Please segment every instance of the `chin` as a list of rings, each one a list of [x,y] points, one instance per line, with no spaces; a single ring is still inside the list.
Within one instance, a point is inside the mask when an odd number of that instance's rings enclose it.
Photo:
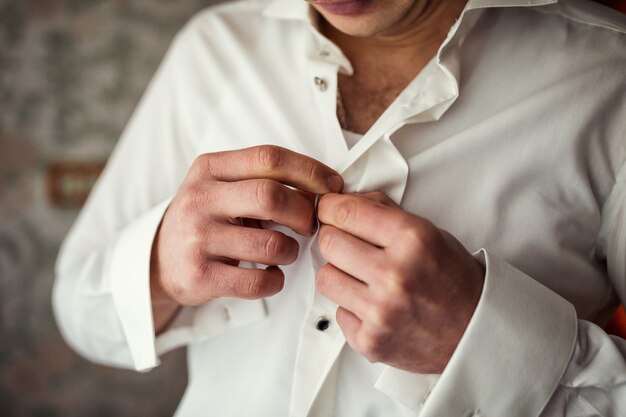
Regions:
[[[376,27],[366,22],[354,22],[336,21],[340,19],[326,19],[334,28],[343,33],[350,36],[359,37],[368,37],[376,35],[380,30]]]
[[[340,4],[346,0],[316,0],[309,3],[322,15],[325,20],[337,30],[351,36],[362,37],[372,36],[388,32],[393,31],[398,22],[416,0],[397,0],[393,1],[387,0],[382,1],[378,0],[355,0],[360,6],[353,9],[343,10],[330,10],[326,8],[321,4],[316,2],[325,2],[338,1]],[[339,13],[339,11],[345,12],[347,13]]]
[[[321,13],[325,20],[337,30],[350,36],[365,37],[376,35],[380,33],[385,32],[389,29],[393,28],[393,22],[389,22],[386,24],[385,19],[380,19],[383,17],[378,13],[370,13],[357,16],[340,16],[324,13],[322,10]]]

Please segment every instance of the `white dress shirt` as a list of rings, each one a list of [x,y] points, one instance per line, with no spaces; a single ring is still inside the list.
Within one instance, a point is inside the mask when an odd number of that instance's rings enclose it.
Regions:
[[[182,345],[188,348],[189,386],[178,410],[178,416],[257,416],[261,417],[384,416],[463,417],[626,416],[626,341],[606,335],[599,327],[620,298],[626,302],[626,18],[586,0],[471,0],[434,57],[355,146],[348,146],[336,117],[337,73],[352,73],[351,64],[338,48],[315,29],[305,2],[298,0],[249,0],[223,4],[200,13],[179,33],[127,127],[107,167],[63,247],[57,266],[54,307],[62,332],[75,349],[96,362],[141,370],[157,367],[159,354]],[[371,364],[350,348],[334,320],[336,306],[315,291],[315,272],[322,264],[315,238],[295,237],[301,246],[297,263],[283,269],[287,280],[282,293],[256,302],[225,298],[182,311],[168,331],[155,339],[149,293],[149,261],[153,237],[166,208],[193,161],[200,154],[270,143],[312,156],[343,173],[347,191],[383,191],[409,211],[425,217],[456,236],[486,267],[486,280],[479,304],[462,340],[442,375],[411,374],[379,363]],[[315,328],[321,317],[331,321],[325,332]]]

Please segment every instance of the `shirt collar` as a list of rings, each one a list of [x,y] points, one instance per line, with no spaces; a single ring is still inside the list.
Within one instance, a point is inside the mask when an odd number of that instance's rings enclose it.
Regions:
[[[290,20],[309,20],[309,5],[303,0],[270,0],[263,10],[263,14],[268,17],[272,18]]]
[[[263,14],[268,17],[272,18],[288,20],[297,20],[310,21],[312,16],[309,9],[309,5],[303,0],[269,0],[267,5],[264,7]],[[488,8],[515,7],[536,7],[556,4],[559,0],[469,0],[466,6],[465,10],[481,9]]]

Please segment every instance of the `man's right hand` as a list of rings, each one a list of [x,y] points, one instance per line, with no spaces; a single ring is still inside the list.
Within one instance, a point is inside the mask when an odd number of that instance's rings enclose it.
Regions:
[[[196,159],[163,218],[153,245],[151,263],[151,288],[156,332],[167,323],[181,305],[198,305],[219,297],[234,297],[246,299],[256,299],[277,294],[284,286],[284,275],[277,265],[288,265],[296,260],[299,248],[296,240],[277,231],[261,229],[258,221],[267,220],[283,225],[302,235],[312,235],[316,219],[314,203],[316,195],[342,191],[343,183],[341,177],[330,168],[311,158],[276,146],[265,145],[241,150],[204,154]],[[238,266],[241,260],[268,265],[265,269],[242,268]]]

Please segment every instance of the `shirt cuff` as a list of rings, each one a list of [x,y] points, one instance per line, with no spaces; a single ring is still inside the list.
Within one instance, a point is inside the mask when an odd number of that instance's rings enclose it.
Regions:
[[[226,330],[250,324],[265,318],[267,314],[263,300],[242,300],[231,298],[216,299],[200,307],[184,307],[167,330],[155,338],[150,289],[150,260],[153,241],[162,218],[171,200],[169,199],[143,215],[122,231],[113,250],[108,268],[111,279],[111,291],[118,317],[122,327],[135,369],[139,371],[147,371],[159,365],[159,356],[168,351],[193,342],[203,341]]]
[[[164,214],[171,200],[168,199],[141,216],[122,231],[118,238],[109,261],[108,270],[111,281],[111,290],[114,303],[133,361],[135,369],[141,371],[146,371],[158,365],[158,361],[155,348],[155,340],[150,291],[150,262],[152,246],[155,235]]]
[[[375,388],[392,399],[417,412],[421,410],[424,404],[440,378],[440,374],[423,374],[413,373],[388,366],[386,366],[375,384]]]
[[[155,347],[157,355],[161,355],[166,352],[191,343],[200,342],[211,338],[225,331],[255,323],[264,319],[268,315],[264,300],[246,300],[231,298],[218,298],[198,307],[184,307],[175,320],[168,329],[156,338]]]
[[[458,416],[511,417],[533,417],[539,415],[557,387],[568,365],[576,342],[577,332],[577,319],[574,307],[566,300],[505,262],[489,254],[483,249],[475,256],[486,268],[484,288],[475,312],[457,348],[440,378],[435,384],[422,409],[420,417]],[[417,407],[421,399],[417,394],[412,401]]]

